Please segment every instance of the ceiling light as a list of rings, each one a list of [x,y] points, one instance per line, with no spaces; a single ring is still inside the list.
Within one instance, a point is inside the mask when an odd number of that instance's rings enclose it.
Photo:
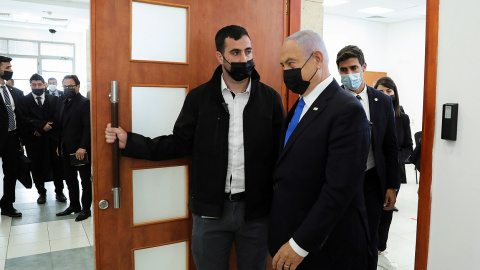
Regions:
[[[331,7],[340,5],[345,4],[350,2],[351,1],[341,0],[324,0],[323,5],[323,6],[327,7]]]
[[[356,10],[359,12],[376,15],[382,14],[394,11],[395,10],[379,7],[372,7],[363,9],[359,10]]]

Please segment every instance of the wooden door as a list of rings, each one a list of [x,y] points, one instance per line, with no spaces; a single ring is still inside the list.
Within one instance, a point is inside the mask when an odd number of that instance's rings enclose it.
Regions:
[[[255,63],[263,81],[278,91],[282,91],[282,70],[279,64],[280,49],[287,30],[287,2],[275,0],[210,0],[206,1],[190,0],[142,1],[122,0],[91,0],[92,52],[92,131],[95,245],[95,269],[195,269],[190,251],[191,229],[191,219],[187,207],[189,158],[158,162],[154,162],[120,157],[120,209],[113,208],[112,183],[112,145],[105,143],[104,130],[110,120],[110,102],[109,97],[111,81],[118,81],[119,97],[119,125],[126,130],[153,137],[164,134],[170,134],[184,98],[188,91],[210,79],[216,66],[214,37],[219,28],[236,23],[246,28],[251,37]],[[102,210],[97,206],[102,199],[111,203],[108,208]]]

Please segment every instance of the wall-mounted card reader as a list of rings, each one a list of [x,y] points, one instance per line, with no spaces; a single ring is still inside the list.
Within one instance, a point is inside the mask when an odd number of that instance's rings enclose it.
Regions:
[[[441,138],[447,140],[451,140],[456,141],[457,135],[458,112],[458,103],[447,103],[443,105],[442,122],[442,127]]]

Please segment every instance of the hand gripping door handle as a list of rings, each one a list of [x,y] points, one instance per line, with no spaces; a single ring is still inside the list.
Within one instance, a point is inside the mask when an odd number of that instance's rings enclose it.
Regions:
[[[120,208],[120,191],[119,166],[119,143],[118,138],[112,145],[112,169],[113,183],[113,187],[111,191],[113,195],[113,205],[114,209]],[[118,81],[111,81],[111,92],[109,95],[111,103],[111,127],[118,128]]]

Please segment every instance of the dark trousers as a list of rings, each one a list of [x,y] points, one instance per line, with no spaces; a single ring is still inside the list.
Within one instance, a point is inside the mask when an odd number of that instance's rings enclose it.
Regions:
[[[379,226],[378,231],[378,250],[382,252],[386,250],[387,246],[388,236],[393,216],[393,210],[382,210]],[[398,197],[398,189],[397,193],[396,191]]]
[[[19,157],[21,153],[20,140],[18,136],[14,133],[9,132],[3,151],[2,160],[2,165],[4,177],[3,182],[3,190],[4,194],[0,200],[0,208],[3,210],[9,210],[13,209],[13,204],[15,201],[15,188],[18,175]]]
[[[378,254],[378,230],[380,219],[381,214],[383,210],[383,198],[384,196],[381,191],[380,180],[375,167],[365,172],[364,189],[365,202],[367,213],[368,220],[369,224],[370,244],[372,249],[373,255],[368,257],[367,268],[369,270],[377,270]]]
[[[223,214],[221,218],[204,218],[194,213],[193,218],[192,243],[192,252],[197,270],[229,270],[229,260],[232,244],[235,244],[237,266],[239,270],[265,270],[268,256],[267,241],[268,218],[266,217],[245,221],[244,217],[245,209],[245,203],[225,201],[224,206]]]
[[[89,210],[91,206],[92,200],[92,193],[91,170],[91,165],[89,164],[81,166],[74,166],[70,165],[70,157],[64,154],[62,160],[63,160],[64,174],[66,181],[67,186],[69,190],[70,207],[74,208],[74,210]],[[77,176],[77,171],[80,175],[82,187],[82,193],[81,204],[80,206],[79,189],[79,184]]]
[[[56,143],[47,139],[27,145],[26,148],[28,156],[32,161],[32,177],[39,194],[44,195],[46,194],[45,183],[47,181],[53,180],[55,188],[55,193],[59,194],[63,194],[64,183],[63,182],[64,176],[62,158],[56,154]]]

